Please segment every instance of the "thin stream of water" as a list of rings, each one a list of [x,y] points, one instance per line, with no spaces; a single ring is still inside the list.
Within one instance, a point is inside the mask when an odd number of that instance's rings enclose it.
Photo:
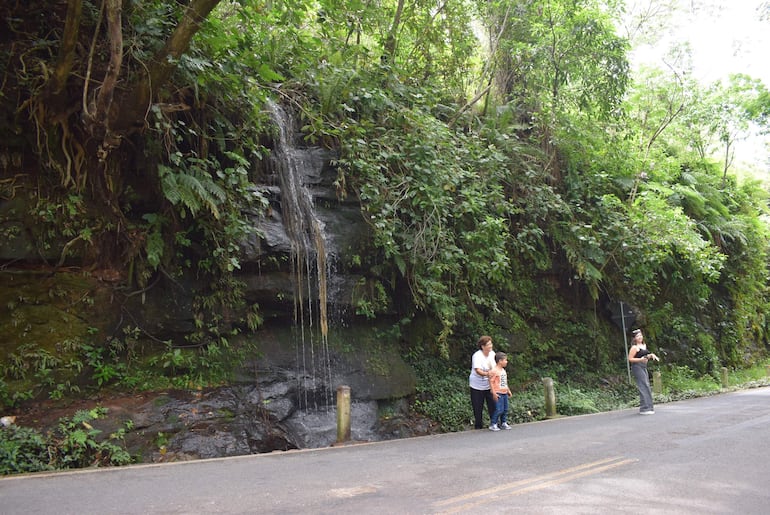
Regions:
[[[267,107],[278,130],[274,155],[281,188],[281,208],[284,224],[292,246],[291,266],[294,279],[294,318],[296,334],[295,343],[298,367],[297,375],[300,408],[308,410],[312,401],[314,409],[319,409],[317,395],[312,394],[317,388],[318,379],[323,385],[323,408],[329,409],[332,403],[331,380],[331,369],[328,344],[328,332],[327,287],[329,271],[323,223],[316,216],[311,194],[303,181],[303,171],[314,164],[307,152],[295,147],[293,122],[290,115],[280,106],[273,102],[268,102]],[[322,377],[318,378],[318,369],[322,370]]]

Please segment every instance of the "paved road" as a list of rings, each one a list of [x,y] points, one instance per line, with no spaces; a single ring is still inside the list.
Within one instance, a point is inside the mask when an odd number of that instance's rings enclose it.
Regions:
[[[0,480],[0,512],[4,514],[273,514],[458,513],[597,514],[770,514],[770,388],[761,388],[657,406],[654,416],[639,416],[634,409],[513,426],[513,430],[494,433],[482,430],[367,444],[180,463],[8,477]]]

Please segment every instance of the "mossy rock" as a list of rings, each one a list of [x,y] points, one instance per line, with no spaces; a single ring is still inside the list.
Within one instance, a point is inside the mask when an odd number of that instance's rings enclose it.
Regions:
[[[115,307],[110,304],[110,292],[96,280],[82,273],[20,272],[3,271],[0,275],[0,302],[5,308],[0,314],[0,333],[4,335],[0,351],[0,356],[3,360],[20,345],[34,346],[55,353],[59,344],[68,339],[87,339],[105,331],[115,320]]]
[[[2,388],[0,401],[9,405],[29,397],[64,395],[80,390],[84,368],[78,352],[83,344],[98,345],[104,342],[108,329],[115,326],[118,309],[111,301],[111,292],[104,284],[84,273],[37,271],[0,271],[0,302],[4,308],[0,312],[0,365]]]

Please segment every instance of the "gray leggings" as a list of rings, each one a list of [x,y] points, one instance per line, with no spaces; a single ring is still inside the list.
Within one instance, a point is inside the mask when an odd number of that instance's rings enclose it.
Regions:
[[[638,363],[633,363],[631,366],[631,370],[635,378],[640,397],[640,410],[641,412],[653,410],[653,402],[648,373],[646,364]]]

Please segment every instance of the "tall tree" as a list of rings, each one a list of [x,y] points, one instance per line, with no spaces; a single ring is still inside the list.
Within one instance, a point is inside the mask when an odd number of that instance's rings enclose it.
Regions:
[[[546,2],[521,2],[511,14],[505,1],[495,5],[489,11],[488,25],[490,36],[500,40],[496,62],[497,83],[505,102],[511,102],[531,114],[531,122],[536,127],[545,150],[551,157],[551,167],[557,168],[554,143],[555,131],[561,117],[576,113],[604,118],[618,107],[622,99],[628,78],[627,45],[626,40],[616,35],[611,12],[602,4],[593,0],[550,0]]]

